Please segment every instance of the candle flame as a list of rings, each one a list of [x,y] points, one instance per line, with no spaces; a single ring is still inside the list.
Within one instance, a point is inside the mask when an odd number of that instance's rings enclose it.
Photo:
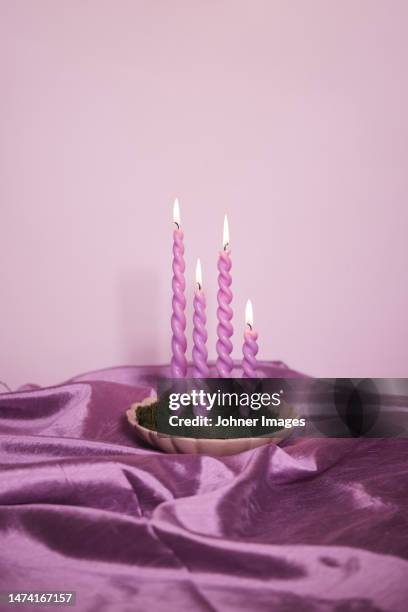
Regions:
[[[176,198],[174,202],[173,211],[173,220],[175,224],[179,227],[180,227],[180,208],[178,199]]]
[[[253,326],[253,309],[251,300],[248,299],[245,310],[245,319],[246,325],[250,327],[252,330]]]
[[[202,285],[202,273],[201,262],[199,258],[197,259],[196,270],[196,282],[198,286],[199,289],[201,289]]]
[[[230,238],[229,233],[229,228],[227,215],[226,214],[224,218],[223,237],[223,247],[225,251],[229,245]]]

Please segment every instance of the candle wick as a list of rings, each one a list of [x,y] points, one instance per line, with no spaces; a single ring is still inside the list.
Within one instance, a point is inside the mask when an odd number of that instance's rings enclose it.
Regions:
[[[253,329],[252,325],[249,323],[247,323],[247,325],[250,331],[254,330]]]
[[[228,247],[229,247],[229,243],[227,242],[224,246],[224,251],[227,251]]]
[[[198,290],[201,291],[202,287],[200,283],[198,282],[197,281]]]
[[[178,222],[176,221],[174,222],[177,227],[177,229],[180,229],[180,226]]]

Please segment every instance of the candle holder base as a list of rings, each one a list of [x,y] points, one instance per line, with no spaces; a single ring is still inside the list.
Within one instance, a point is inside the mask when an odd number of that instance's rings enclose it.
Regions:
[[[156,397],[147,397],[141,402],[132,404],[126,412],[127,419],[139,438],[153,447],[169,453],[203,454],[213,456],[220,456],[236,454],[269,444],[279,444],[291,434],[291,429],[281,428],[273,434],[257,437],[206,438],[202,437],[198,438],[175,436],[157,431],[157,423],[156,412],[160,404]],[[279,413],[280,418],[294,417],[294,410],[283,401]]]

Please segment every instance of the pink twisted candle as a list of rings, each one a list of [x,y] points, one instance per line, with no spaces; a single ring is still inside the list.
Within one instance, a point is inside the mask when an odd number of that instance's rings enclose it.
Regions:
[[[194,378],[209,378],[209,370],[207,362],[208,356],[206,345],[207,340],[206,319],[206,301],[204,293],[202,289],[201,266],[199,258],[197,262],[196,275],[197,289],[194,296],[193,332],[193,349],[192,353],[193,365],[193,374]]]
[[[187,362],[185,354],[187,347],[187,343],[185,333],[186,323],[185,310],[186,304],[185,293],[185,283],[184,272],[185,270],[183,232],[180,228],[180,220],[178,199],[174,204],[174,221],[176,225],[173,235],[173,270],[172,287],[173,291],[171,324],[172,330],[172,343],[171,374],[173,378],[184,378],[187,374]]]
[[[253,328],[253,320],[252,305],[249,299],[246,306],[246,322],[247,328],[244,333],[243,356],[242,366],[243,370],[243,377],[248,378],[256,378],[257,374],[256,370],[257,366],[256,356],[258,352],[258,346],[257,342],[258,334]]]
[[[232,280],[230,272],[232,266],[229,248],[229,235],[227,218],[225,215],[224,224],[224,250],[220,253],[218,261],[218,282],[219,288],[217,296],[218,305],[217,312],[218,323],[217,330],[218,339],[216,345],[217,356],[216,366],[219,378],[227,378],[231,377],[233,366],[233,362],[231,356],[233,346],[230,339],[233,334],[233,327],[231,321],[233,316],[233,312],[230,305],[232,301],[232,293],[231,288]]]

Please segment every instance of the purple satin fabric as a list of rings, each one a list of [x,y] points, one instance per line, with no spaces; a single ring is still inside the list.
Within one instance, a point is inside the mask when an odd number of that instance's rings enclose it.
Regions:
[[[0,591],[77,591],[77,610],[102,611],[225,610],[352,612],[385,610],[405,612],[408,608],[408,511],[408,440],[288,439],[282,446],[268,445],[242,454],[220,458],[192,455],[167,455],[141,444],[123,416],[127,406],[147,395],[153,379],[168,372],[162,367],[122,367],[79,376],[64,384],[43,389],[30,385],[14,393],[0,393]],[[283,365],[261,364],[268,376],[296,375]]]

